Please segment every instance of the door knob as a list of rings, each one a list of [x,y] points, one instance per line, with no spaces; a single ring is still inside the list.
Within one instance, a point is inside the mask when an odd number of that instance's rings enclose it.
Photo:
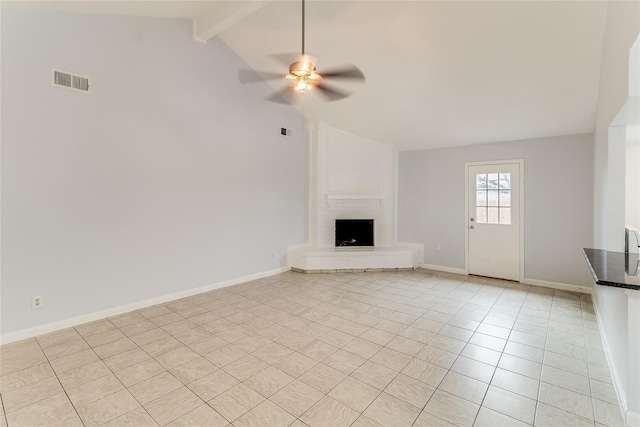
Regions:
[[[474,218],[470,218],[470,221],[473,222],[476,220]]]
[[[472,225],[468,228],[473,229],[474,229],[474,226]]]

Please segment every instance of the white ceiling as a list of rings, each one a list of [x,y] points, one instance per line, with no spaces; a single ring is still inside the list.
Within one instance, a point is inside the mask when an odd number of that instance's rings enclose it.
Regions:
[[[335,87],[352,90],[354,95],[342,101],[326,103],[312,91],[304,96],[304,114],[311,119],[319,119],[339,129],[378,141],[397,145],[399,149],[433,148],[591,132],[594,126],[606,10],[605,1],[314,1],[307,1],[306,50],[318,58],[318,71],[347,63],[356,64],[367,76],[364,84],[337,82]],[[219,37],[254,69],[286,74],[287,66],[277,62],[268,54],[300,51],[301,4],[296,1],[272,1],[245,17],[236,18],[222,27]],[[237,4],[250,2],[190,1],[96,2],[74,1],[30,5],[74,11],[174,17],[204,22],[220,22]],[[273,88],[281,88],[286,82],[274,81]]]

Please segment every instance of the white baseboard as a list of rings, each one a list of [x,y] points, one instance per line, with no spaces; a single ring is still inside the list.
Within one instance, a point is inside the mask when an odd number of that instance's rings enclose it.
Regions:
[[[624,390],[621,386],[621,382],[613,367],[610,347],[608,343],[606,335],[603,333],[604,329],[600,314],[597,306],[597,302],[596,298],[593,298],[593,304],[597,322],[602,342],[606,360],[612,377],[613,385],[617,398],[622,417],[627,425],[635,427],[640,426],[640,414],[635,413],[628,410],[628,406],[626,398],[626,394]]]
[[[550,288],[578,292],[592,294],[592,288],[590,287],[561,283],[528,278],[525,277],[522,283],[525,284]],[[429,264],[421,264],[420,267],[426,269],[457,274],[468,275],[468,273],[465,269]]]
[[[450,267],[437,265],[427,264],[421,264],[420,267],[421,268],[438,271],[451,273],[464,275],[468,275],[467,271],[464,269]]]
[[[535,279],[527,278],[525,277],[522,283],[532,285],[562,290],[572,291],[577,292],[591,294],[593,289],[590,287],[568,284],[564,283],[547,281]]]
[[[285,272],[290,270],[290,267],[281,267],[276,269],[236,278],[200,287],[132,303],[66,319],[37,326],[13,332],[0,336],[0,344],[5,344],[21,340],[94,321],[163,303],[234,285],[245,282],[271,276]]]

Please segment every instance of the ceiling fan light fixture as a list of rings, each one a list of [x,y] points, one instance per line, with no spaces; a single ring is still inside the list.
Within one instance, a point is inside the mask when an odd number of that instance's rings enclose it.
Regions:
[[[291,64],[289,68],[290,74],[297,76],[304,76],[308,77],[316,71],[314,64],[306,61],[298,61]]]
[[[301,76],[297,78],[297,82],[295,88],[299,93],[304,94],[310,87],[311,86],[308,78],[306,77]]]
[[[295,56],[299,59],[289,64],[289,73],[285,75],[273,73],[257,73],[252,70],[239,70],[239,80],[244,83],[267,80],[283,79],[289,81],[288,85],[273,96],[266,98],[274,102],[284,102],[289,103],[293,102],[292,93],[303,95],[311,88],[324,96],[327,101],[336,101],[351,96],[349,92],[342,91],[324,84],[325,79],[348,79],[352,81],[365,81],[364,75],[355,65],[348,65],[341,68],[330,70],[325,70],[321,73],[317,72],[315,64],[316,59],[312,56],[305,53],[305,0],[302,0],[302,47],[301,54]]]

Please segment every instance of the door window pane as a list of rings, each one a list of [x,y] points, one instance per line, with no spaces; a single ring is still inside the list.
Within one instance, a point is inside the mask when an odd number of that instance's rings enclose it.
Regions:
[[[499,208],[495,207],[489,207],[488,210],[488,218],[487,222],[491,224],[499,224]]]
[[[501,224],[511,224],[511,209],[509,208],[502,208],[502,206],[499,210],[500,212],[500,216],[499,220]]]
[[[476,207],[476,222],[479,223],[487,223],[487,208],[485,207]]]
[[[500,173],[499,176],[499,188],[502,189],[511,189],[511,178],[510,173]]]
[[[500,190],[500,194],[499,205],[501,207],[510,207],[511,205],[511,191],[509,190]]]
[[[499,206],[498,191],[499,190],[488,190],[487,193],[487,206]]]
[[[487,206],[487,194],[486,190],[480,190],[482,191],[477,191],[476,202],[476,206]]]
[[[493,224],[511,224],[511,173],[492,173],[488,174],[476,174],[476,204],[476,217],[475,221],[480,224],[486,223]]]
[[[499,187],[499,183],[498,185],[499,180],[498,178],[499,174],[495,173],[493,174],[487,174],[487,188],[492,189],[498,189]]]
[[[479,189],[486,189],[487,187],[486,182],[487,184],[487,178],[486,174],[477,174],[476,177],[476,188]]]

